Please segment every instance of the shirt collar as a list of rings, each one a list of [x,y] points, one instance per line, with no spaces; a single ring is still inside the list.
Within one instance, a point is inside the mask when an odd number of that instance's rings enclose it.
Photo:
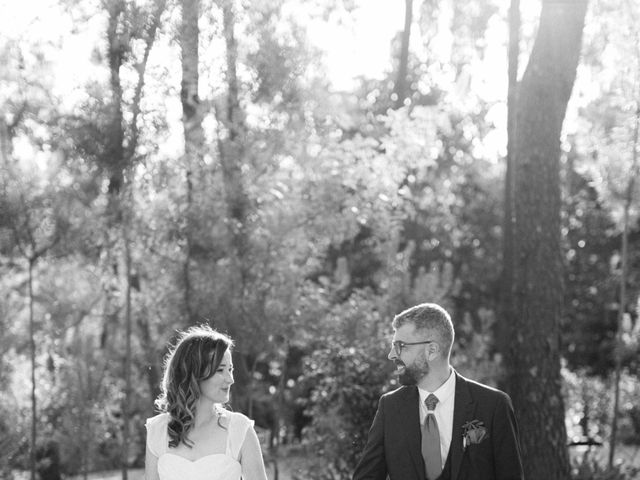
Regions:
[[[453,396],[455,392],[456,378],[453,368],[450,368],[450,374],[447,380],[439,387],[435,391],[431,392],[425,390],[418,387],[419,394],[421,403],[424,403],[429,394],[434,394],[438,399],[439,403],[443,403],[449,400]]]

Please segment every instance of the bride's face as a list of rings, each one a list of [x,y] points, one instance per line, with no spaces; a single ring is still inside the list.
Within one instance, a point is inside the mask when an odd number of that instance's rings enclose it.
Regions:
[[[220,364],[214,374],[207,379],[200,382],[201,397],[205,398],[214,403],[225,403],[229,401],[230,386],[234,383],[233,372],[233,365],[231,355],[228,349],[224,354]]]

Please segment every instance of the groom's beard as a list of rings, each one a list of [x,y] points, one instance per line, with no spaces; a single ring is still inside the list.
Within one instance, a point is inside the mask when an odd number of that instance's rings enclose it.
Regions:
[[[399,360],[395,362],[397,366],[405,366],[405,370],[398,374],[398,380],[401,385],[416,385],[418,381],[428,374],[430,370],[428,363],[425,362],[419,365],[414,364],[410,365],[406,365],[401,361]]]

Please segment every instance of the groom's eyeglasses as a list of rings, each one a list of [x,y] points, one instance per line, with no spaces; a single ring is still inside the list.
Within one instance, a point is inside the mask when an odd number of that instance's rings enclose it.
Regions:
[[[396,355],[400,356],[404,347],[408,346],[417,345],[423,344],[434,343],[434,341],[427,340],[427,341],[414,342],[410,342],[396,341],[392,342],[392,346]]]

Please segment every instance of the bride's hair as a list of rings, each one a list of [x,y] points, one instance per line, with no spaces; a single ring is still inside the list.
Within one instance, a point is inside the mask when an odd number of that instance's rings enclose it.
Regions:
[[[159,410],[171,414],[168,425],[169,447],[176,447],[182,443],[190,447],[194,444],[188,439],[188,434],[194,424],[196,404],[200,396],[200,382],[213,376],[216,372],[226,351],[231,349],[233,345],[231,338],[214,330],[207,325],[193,326],[184,332],[180,332],[177,342],[166,357],[164,364],[164,374],[161,386],[161,392],[155,402]],[[222,426],[218,417],[218,423]]]

